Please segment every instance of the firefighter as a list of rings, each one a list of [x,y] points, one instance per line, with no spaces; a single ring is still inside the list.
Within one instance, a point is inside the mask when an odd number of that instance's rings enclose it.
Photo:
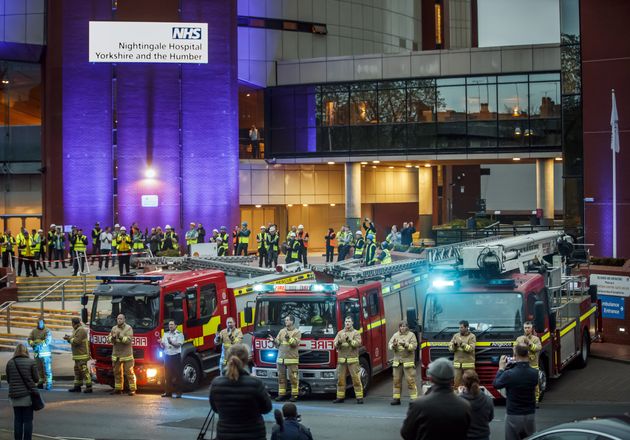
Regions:
[[[376,259],[377,260],[378,260],[380,264],[384,265],[385,264],[390,264],[392,263],[391,252],[389,249],[390,245],[387,241],[382,241],[381,246],[382,252],[380,253]]]
[[[263,262],[266,268],[268,267],[267,262],[267,254],[266,239],[267,235],[266,228],[264,225],[260,227],[260,232],[257,234],[256,238],[258,250],[259,260],[259,267],[263,267]]]
[[[269,231],[266,237],[267,261],[267,267],[276,267],[278,264],[279,242],[279,236],[277,233],[276,226],[269,226]]]
[[[249,240],[251,232],[248,228],[247,222],[242,222],[241,228],[237,234],[237,246],[236,255],[241,255],[241,253],[246,256],[248,255],[248,250]]]
[[[53,376],[52,371],[52,362],[50,346],[52,339],[52,333],[45,325],[45,321],[42,316],[38,321],[37,328],[33,329],[30,334],[28,340],[29,345],[32,347],[37,366],[39,373],[39,381],[37,387],[40,389],[44,389],[48,390],[52,389]]]
[[[216,334],[214,342],[215,346],[222,343],[221,358],[220,356],[219,367],[220,375],[223,376],[224,372],[224,368],[227,362],[226,355],[229,348],[233,345],[242,343],[243,337],[242,331],[235,326],[235,320],[231,317],[229,317],[226,322],[227,327]]]
[[[367,266],[371,266],[375,265],[376,261],[376,255],[377,247],[374,241],[375,237],[373,233],[367,233],[367,241],[365,255],[366,259],[365,261]]]
[[[198,232],[196,229],[196,225],[193,221],[190,224],[190,229],[186,232],[185,236],[187,247],[187,254],[190,258],[191,254],[192,245],[198,243],[198,239],[199,237]]]
[[[476,338],[474,334],[469,331],[469,322],[465,320],[459,321],[459,332],[454,334],[448,346],[449,351],[454,353],[453,365],[455,370],[455,375],[454,388],[456,389],[460,386],[463,373],[467,370],[475,370],[475,352]]]
[[[87,330],[82,324],[78,317],[73,317],[71,321],[73,329],[72,335],[65,335],[63,339],[67,341],[71,345],[72,357],[74,364],[74,386],[67,391],[72,392],[81,392],[81,388],[85,383],[85,393],[92,393],[92,378],[87,364],[90,358],[89,351],[89,342]]]
[[[541,339],[534,334],[532,321],[528,321],[523,324],[524,334],[517,338],[514,345],[518,345],[521,344],[527,346],[529,350],[529,363],[531,367],[537,370],[539,369],[539,358],[542,347]],[[540,389],[538,384],[536,387],[536,402],[539,403],[540,393]]]
[[[343,403],[345,399],[346,385],[346,377],[348,374],[351,376],[357,404],[363,404],[363,388],[360,378],[359,349],[361,345],[361,336],[360,332],[353,328],[353,319],[349,316],[344,321],[344,328],[338,332],[334,340],[334,344],[338,354],[336,375],[337,373],[337,391],[336,398],[332,403]]]
[[[221,226],[220,229],[219,237],[221,238],[222,242],[221,246],[224,248],[223,253],[224,257],[228,255],[229,245],[229,234],[227,233],[227,229],[225,226]]]
[[[119,273],[121,277],[125,269],[128,274],[130,270],[130,261],[131,241],[132,241],[130,236],[126,234],[126,229],[123,225],[122,227],[120,227],[119,233],[114,241],[114,245],[117,251],[119,267]]]
[[[417,398],[416,372],[415,363],[415,352],[417,348],[417,339],[415,334],[409,330],[408,324],[406,320],[402,320],[399,324],[399,331],[392,336],[388,344],[389,349],[393,351],[394,355],[392,364],[393,380],[393,400],[389,403],[392,405],[401,405],[401,385],[403,374],[406,380],[411,401]]]
[[[85,270],[85,265],[87,257],[86,252],[88,240],[84,234],[82,228],[78,228],[76,234],[71,235],[70,241],[72,246],[73,270],[73,276],[77,276],[80,267],[82,274]]]
[[[363,233],[360,231],[356,231],[355,236],[354,253],[353,258],[356,259],[364,259],[365,255],[364,256],[365,246],[365,241],[363,237]]]
[[[26,269],[26,276],[28,277],[32,275],[37,276],[35,265],[33,257],[32,238],[29,234],[28,230],[23,230],[17,237],[17,245],[19,258],[18,261],[18,276],[21,276],[22,266],[24,265]]]
[[[299,375],[298,371],[299,357],[298,348],[300,343],[301,335],[300,331],[294,328],[295,321],[293,316],[289,315],[285,317],[285,328],[281,329],[275,339],[269,335],[269,339],[278,350],[277,359],[278,383],[278,395],[275,401],[281,401],[286,400],[287,386],[287,372],[288,370],[291,386],[291,396],[289,400],[293,402],[297,401],[299,390]]]
[[[289,232],[289,240],[287,244],[287,253],[285,262],[288,264],[299,260],[300,256],[300,244],[296,237],[295,232]]]
[[[125,323],[125,315],[120,313],[117,317],[117,324],[112,329],[108,337],[108,341],[113,345],[112,358],[115,386],[111,394],[122,394],[124,386],[124,379],[126,379],[129,387],[127,394],[131,396],[135,395],[136,389],[136,377],[134,371],[134,361],[132,345],[133,333],[132,327]]]

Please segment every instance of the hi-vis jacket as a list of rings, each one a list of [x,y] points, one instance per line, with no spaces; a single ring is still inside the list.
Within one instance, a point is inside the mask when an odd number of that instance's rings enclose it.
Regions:
[[[274,341],[274,343],[278,348],[278,352],[277,363],[286,365],[295,364],[295,365],[299,363],[299,357],[298,348],[301,338],[301,332],[297,329],[289,330],[286,328],[281,329]]]
[[[397,331],[391,338],[388,344],[389,349],[393,351],[394,355],[392,365],[393,367],[397,367],[402,364],[404,368],[415,368],[415,351],[418,345],[416,335],[412,332],[408,331],[404,333]],[[394,344],[395,340],[397,343],[396,347]]]
[[[73,329],[73,333],[71,338],[67,341],[71,344],[72,356],[72,360],[89,360],[90,357],[89,352],[89,343],[87,330],[84,326],[80,325],[75,329]]]
[[[47,357],[51,357],[51,352],[50,345],[52,341],[52,333],[48,328],[44,327],[43,329],[36,328],[32,330],[28,339],[28,343],[32,346],[34,352],[34,356],[40,358]]]
[[[353,328],[349,331],[344,328],[338,332],[334,340],[334,345],[337,349],[338,355],[338,363],[346,363],[351,364],[359,362],[359,348],[361,345],[361,334]]]
[[[243,335],[241,330],[235,327],[231,332],[226,328],[216,334],[215,339],[215,344],[222,344],[223,348],[223,353],[226,354],[228,349],[233,345],[241,343],[243,339]]]
[[[133,331],[132,327],[125,323],[122,327],[118,325],[113,327],[107,340],[113,344],[112,359],[115,361],[126,361],[133,360],[133,351],[132,347]]]
[[[534,368],[538,368],[539,364],[539,357],[542,346],[540,339],[534,335],[527,336],[525,335],[520,335],[516,340],[515,345],[522,344],[528,346],[529,350],[529,362],[530,366]]]
[[[454,352],[454,359],[453,364],[454,368],[469,369],[475,369],[475,352],[476,338],[473,333],[469,332],[465,335],[461,335],[458,331],[452,338],[448,346],[449,351]]]

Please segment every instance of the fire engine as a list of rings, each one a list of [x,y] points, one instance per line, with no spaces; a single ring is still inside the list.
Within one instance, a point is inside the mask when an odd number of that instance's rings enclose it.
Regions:
[[[107,336],[116,322],[117,314],[125,314],[126,322],[134,329],[133,348],[137,384],[141,387],[160,386],[163,380],[162,363],[162,352],[159,341],[170,320],[174,320],[185,337],[185,343],[182,348],[183,380],[187,389],[193,389],[199,386],[204,375],[218,370],[219,356],[214,343],[215,332],[231,317],[246,331],[241,319],[246,300],[254,295],[253,286],[262,283],[290,283],[313,279],[312,271],[299,270],[294,273],[282,273],[246,265],[253,257],[193,258],[153,259],[145,265],[151,269],[160,268],[138,276],[100,276],[96,278],[103,282],[94,290],[91,317],[87,320],[87,309],[83,309],[83,322],[89,322],[92,359],[96,360],[96,376],[99,383],[114,385],[111,359],[112,347],[107,341]],[[87,297],[83,297],[83,306],[87,305]]]
[[[557,378],[571,362],[584,367],[588,360],[590,343],[596,339],[601,328],[600,308],[594,288],[589,288],[585,278],[566,275],[567,263],[573,246],[564,234],[558,231],[547,231],[527,235],[507,238],[491,238],[474,242],[467,242],[431,249],[426,256],[431,263],[438,263],[431,272],[430,285],[425,299],[421,325],[421,369],[424,386],[428,386],[427,367],[430,362],[441,357],[453,358],[447,347],[453,333],[458,331],[460,320],[467,320],[477,340],[475,368],[486,391],[496,398],[503,397],[492,385],[501,355],[511,356],[515,339],[522,334],[523,323],[531,320],[543,346],[539,363],[539,381],[541,396],[547,387],[547,378]],[[444,266],[444,262],[452,262],[453,266]]]
[[[255,302],[255,319],[252,305],[245,307],[245,321],[254,323],[252,340],[253,366],[252,374],[262,380],[270,392],[277,392],[276,350],[268,339],[269,335],[275,336],[283,326],[283,318],[290,314],[295,318],[295,324],[302,334],[299,350],[300,395],[314,393],[330,393],[336,391],[336,352],[333,345],[334,336],[343,326],[346,315],[353,318],[355,328],[362,332],[362,346],[360,350],[360,373],[364,389],[368,389],[372,376],[389,367],[391,355],[387,347],[388,339],[398,328],[398,324],[402,318],[417,320],[417,310],[421,310],[423,296],[426,289],[426,263],[422,260],[396,261],[388,265],[372,267],[360,267],[360,262],[352,260],[314,269],[319,282],[293,284],[258,285],[253,288],[258,292]],[[330,278],[341,278],[341,284],[330,283]],[[373,279],[387,277],[380,282]]]

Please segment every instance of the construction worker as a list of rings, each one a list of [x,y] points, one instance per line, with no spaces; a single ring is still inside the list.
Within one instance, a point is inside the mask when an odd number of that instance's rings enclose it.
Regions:
[[[37,236],[39,244],[39,248],[37,250],[36,260],[37,262],[37,270],[43,271],[46,267],[46,256],[48,245],[47,237],[42,229],[38,229]]]
[[[366,265],[371,266],[375,265],[376,261],[376,257],[377,247],[375,241],[374,243],[375,238],[374,234],[368,232],[367,237],[365,256],[366,256]]]
[[[54,250],[55,269],[59,269],[59,263],[62,263],[62,268],[66,269],[65,256],[65,242],[66,238],[60,226],[57,226],[52,243]]]
[[[29,233],[25,228],[17,237],[18,257],[18,276],[21,276],[23,264],[26,268],[26,275],[28,278],[31,274],[35,277],[38,276],[36,272],[33,256],[32,238]]]
[[[52,333],[45,325],[45,320],[41,316],[36,328],[31,331],[28,340],[28,344],[32,347],[37,366],[39,373],[39,377],[38,388],[48,390],[52,389],[53,376],[52,371],[52,362],[50,345],[52,340]]]
[[[88,333],[78,317],[73,317],[71,321],[73,329],[72,335],[65,335],[63,339],[67,341],[71,345],[72,357],[74,364],[74,386],[67,391],[71,392],[81,392],[81,388],[85,383],[85,393],[92,393],[92,378],[87,364],[90,358],[89,349],[89,342]]]
[[[198,242],[198,236],[199,238],[198,232],[196,229],[196,225],[193,221],[192,223],[191,221],[189,230],[186,232],[185,236],[187,248],[187,254],[190,258],[191,254],[191,249],[193,244],[197,244]]]
[[[389,349],[393,351],[394,355],[392,364],[393,380],[393,399],[390,405],[401,405],[401,382],[403,373],[407,382],[410,398],[412,400],[416,400],[417,394],[415,360],[415,352],[418,346],[416,335],[410,331],[406,320],[402,320],[399,324],[399,331],[394,334],[389,341],[388,345]]]
[[[125,273],[129,273],[130,269],[130,255],[132,243],[132,239],[126,232],[126,227],[122,226],[119,231],[118,235],[114,241],[114,246],[117,252],[119,267],[119,273],[121,277]]]
[[[362,225],[365,230],[366,237],[369,233],[373,234],[376,238],[376,229],[374,223],[367,217],[365,217]]]
[[[381,243],[381,247],[382,251],[378,256],[376,259],[379,263],[383,265],[392,263],[391,252],[389,249],[390,246],[387,241],[385,241]]]
[[[344,260],[346,256],[349,251],[349,244],[350,238],[347,230],[345,225],[342,225],[341,230],[337,233],[338,247],[338,262]]]
[[[49,230],[46,235],[48,247],[47,248],[48,268],[52,267],[52,261],[54,257],[55,251],[54,242],[56,238],[56,225],[51,223]],[[58,262],[57,265],[58,267]]]
[[[202,224],[203,223],[198,223],[197,226],[197,235],[198,233],[197,243],[204,243],[205,241],[206,231]]]
[[[82,228],[77,228],[76,233],[72,235],[70,240],[72,248],[73,268],[73,276],[77,276],[80,267],[82,274],[85,270],[86,254],[87,245],[88,241],[87,237],[83,233]]]
[[[2,249],[2,263],[3,267],[13,267],[14,248],[16,244],[16,240],[12,235],[10,230],[6,230],[4,234],[0,239],[0,245]]]
[[[344,322],[344,328],[338,332],[334,340],[334,345],[337,350],[337,391],[336,398],[332,403],[343,403],[345,399],[346,385],[346,378],[348,374],[351,376],[357,404],[363,404],[363,388],[360,378],[359,349],[361,345],[361,334],[353,326],[353,320],[349,315]]]
[[[299,251],[300,253],[298,259],[306,268],[308,263],[307,255],[309,238],[309,234],[304,231],[304,227],[301,223],[297,229],[296,238],[300,246]]]
[[[273,267],[275,268],[278,264],[279,242],[279,236],[277,233],[276,226],[273,225],[269,227],[268,232],[265,239],[267,256],[267,267]]]
[[[133,254],[140,256],[143,254],[146,246],[145,241],[145,236],[142,232],[139,227],[132,227],[132,246]]]
[[[361,231],[356,231],[355,235],[354,252],[353,258],[356,259],[362,259],[366,256],[364,254],[365,248],[365,240],[362,235],[363,235]]]
[[[275,401],[281,401],[286,400],[287,386],[287,372],[288,370],[291,386],[291,396],[289,400],[293,402],[297,401],[299,390],[299,374],[298,370],[299,358],[298,348],[301,340],[301,332],[294,327],[295,320],[293,316],[289,315],[285,317],[285,328],[281,329],[275,339],[269,335],[269,339],[278,350],[277,359],[278,385],[278,395]]]
[[[161,249],[162,251],[169,250],[179,250],[178,236],[169,224],[165,225],[165,231],[163,239],[162,238]]]
[[[108,337],[108,341],[113,345],[112,357],[115,386],[111,394],[122,394],[124,386],[124,379],[126,379],[129,387],[128,395],[133,396],[136,390],[136,377],[134,371],[134,360],[132,347],[133,331],[132,327],[125,323],[125,315],[120,313],[117,317],[117,324],[112,329]]]
[[[291,232],[295,233],[297,237],[297,227],[294,225],[293,225],[287,234],[286,239],[287,243],[289,241],[289,237]]]
[[[263,267],[263,262],[266,268],[267,266],[267,257],[266,236],[267,238],[266,226],[262,225],[259,232],[256,237],[257,245],[259,260],[259,267]]]
[[[227,362],[226,356],[229,348],[233,345],[242,343],[243,337],[242,331],[235,326],[235,320],[231,317],[229,317],[226,322],[226,328],[217,333],[214,340],[215,346],[221,344],[222,346],[221,355],[219,363],[219,370],[221,377],[224,373],[224,369]]]
[[[455,370],[454,389],[458,389],[460,385],[463,374],[466,370],[475,370],[475,352],[476,338],[474,334],[469,331],[469,323],[465,320],[459,321],[459,332],[454,334],[448,345],[449,351],[454,353],[453,365]]]
[[[285,263],[288,264],[299,260],[300,252],[300,245],[296,238],[295,232],[289,232],[289,240],[287,244],[288,248],[287,249],[287,253]]]
[[[32,229],[31,234],[31,244],[33,264],[37,270],[44,270],[41,266],[40,260],[43,243],[42,242],[42,236],[34,229]]]
[[[533,325],[531,321],[526,321],[523,326],[524,334],[518,337],[515,342],[515,346],[520,344],[528,347],[529,351],[529,363],[531,367],[537,370],[539,369],[539,358],[542,345],[540,338],[534,334]],[[540,393],[540,389],[538,384],[536,387],[536,403],[539,403]]]
[[[229,253],[229,233],[228,235],[226,226],[221,226],[220,228],[219,237],[220,237],[222,241],[221,245],[224,249],[223,250],[223,256],[227,256]]]
[[[217,256],[221,257],[227,255],[227,247],[220,236],[219,235],[216,239],[217,247]]]
[[[100,253],[100,235],[102,231],[101,227],[99,222],[96,222],[94,227],[91,232],[92,244],[92,257],[91,264],[99,257]]]
[[[248,256],[248,250],[249,238],[252,232],[248,228],[247,222],[242,222],[241,228],[237,234],[237,246],[236,255],[243,255]]]

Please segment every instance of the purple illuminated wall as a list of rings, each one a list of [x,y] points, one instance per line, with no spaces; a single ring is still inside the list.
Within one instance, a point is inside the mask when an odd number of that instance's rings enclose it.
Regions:
[[[118,64],[114,84],[112,64],[88,63],[88,21],[112,19],[111,0],[64,0],[63,5],[63,172],[63,222],[77,224],[89,229],[95,220],[109,225],[115,220],[128,225],[136,220],[143,227],[171,224],[181,232],[190,221],[203,222],[208,228],[238,224],[239,215],[238,193],[237,72],[236,0],[182,0],[181,21],[209,23],[209,63],[198,65],[148,64]],[[115,93],[117,113],[118,213],[114,212],[112,159],[112,89]],[[159,196],[159,208],[141,207],[142,194]],[[144,170],[150,162],[158,174],[155,180],[144,179]]]

